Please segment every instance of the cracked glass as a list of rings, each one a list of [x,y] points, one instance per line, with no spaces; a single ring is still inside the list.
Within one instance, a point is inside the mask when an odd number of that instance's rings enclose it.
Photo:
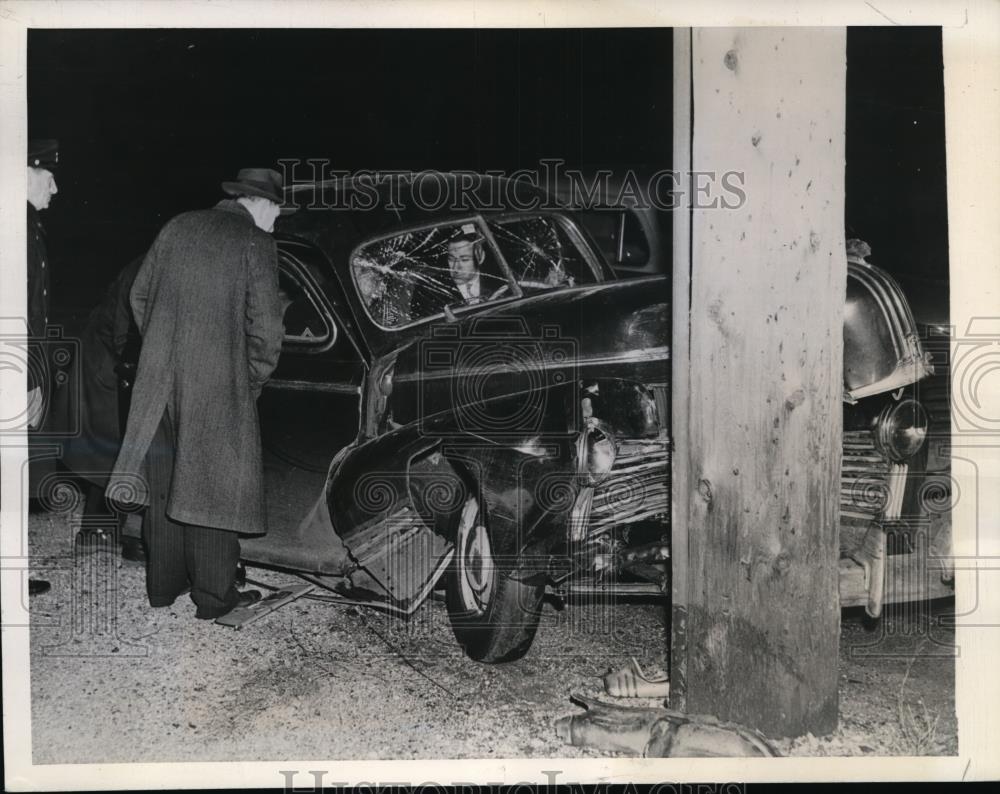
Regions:
[[[555,217],[540,215],[487,221],[478,218],[410,231],[373,241],[359,249],[352,261],[352,271],[363,304],[376,324],[388,329],[405,326],[429,317],[538,291],[570,287],[597,280],[583,253]]]

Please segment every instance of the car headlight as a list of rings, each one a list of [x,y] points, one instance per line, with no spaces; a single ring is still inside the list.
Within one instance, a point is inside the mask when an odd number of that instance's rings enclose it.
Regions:
[[[926,440],[928,425],[928,418],[925,410],[920,403],[912,399],[906,399],[897,403],[891,403],[883,408],[875,421],[874,434],[874,442],[879,452],[891,460],[902,463],[920,451]]]
[[[598,425],[591,425],[581,435],[581,446],[580,455],[582,472],[591,484],[597,484],[610,472],[613,466],[617,452],[617,445],[613,437]]]

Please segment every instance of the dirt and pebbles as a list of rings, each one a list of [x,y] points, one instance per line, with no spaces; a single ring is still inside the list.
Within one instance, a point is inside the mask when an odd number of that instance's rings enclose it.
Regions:
[[[570,693],[599,694],[602,674],[634,657],[646,667],[663,667],[666,659],[665,611],[659,603],[579,604],[560,610],[547,603],[535,645],[524,660],[490,667],[467,660],[453,640],[443,602],[434,598],[407,622],[371,610],[303,598],[238,631],[194,619],[194,605],[184,596],[169,608],[151,609],[145,601],[143,569],[109,551],[76,549],[73,539],[78,512],[31,515],[30,546],[33,573],[53,582],[51,592],[31,599],[31,675],[33,755],[35,763],[270,760],[286,758],[367,759],[412,758],[596,757],[601,752],[563,745],[552,728],[556,717],[575,712]],[[938,624],[947,607],[930,610],[895,610],[873,627],[855,613],[844,613],[840,660],[840,726],[832,736],[775,741],[781,753],[796,755],[870,755],[955,754],[957,750],[951,630]],[[275,586],[296,581],[287,574],[250,568],[250,579]]]

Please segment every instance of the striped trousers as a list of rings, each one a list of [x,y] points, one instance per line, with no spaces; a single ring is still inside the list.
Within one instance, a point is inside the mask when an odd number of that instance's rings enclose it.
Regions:
[[[202,619],[214,618],[229,612],[236,604],[240,594],[234,583],[240,554],[238,535],[232,531],[175,522],[167,516],[166,511],[171,485],[175,452],[175,435],[169,416],[165,411],[146,458],[149,481],[150,504],[143,521],[142,533],[147,555],[146,585],[150,606],[163,607],[173,604],[176,598],[189,590],[197,608],[196,617]]]

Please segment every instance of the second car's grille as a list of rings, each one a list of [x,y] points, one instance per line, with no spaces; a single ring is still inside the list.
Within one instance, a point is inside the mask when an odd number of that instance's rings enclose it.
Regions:
[[[848,553],[858,548],[872,522],[878,519],[890,520],[900,518],[907,471],[907,467],[902,464],[891,464],[875,447],[871,431],[844,431],[840,500],[841,514],[840,541],[841,553]]]
[[[853,521],[863,522],[866,526],[884,510],[887,500],[888,460],[875,449],[871,431],[844,431],[840,500],[842,522]]]

